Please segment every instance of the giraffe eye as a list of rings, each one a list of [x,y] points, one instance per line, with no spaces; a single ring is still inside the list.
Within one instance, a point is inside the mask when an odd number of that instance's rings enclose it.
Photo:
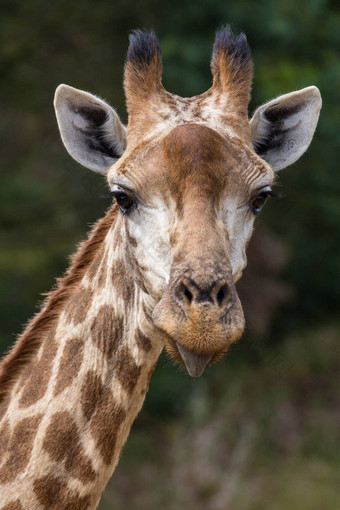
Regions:
[[[130,196],[123,192],[119,192],[114,194],[117,203],[123,213],[126,213],[133,207],[134,203],[133,199]]]
[[[277,192],[272,190],[269,186],[264,189],[254,198],[252,200],[250,204],[251,209],[254,215],[255,215],[259,214],[266,201],[268,197],[279,197],[282,195],[281,194]]]
[[[255,215],[259,214],[259,213],[264,205],[268,197],[268,192],[263,192],[260,194],[252,201],[251,206],[252,210]]]

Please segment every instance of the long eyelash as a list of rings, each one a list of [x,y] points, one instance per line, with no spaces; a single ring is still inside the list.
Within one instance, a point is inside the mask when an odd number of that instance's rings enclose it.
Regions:
[[[283,193],[281,192],[271,190],[264,193],[268,194],[267,195],[273,198],[281,198],[283,197]]]
[[[266,193],[267,197],[276,198],[281,198],[285,195],[281,192],[280,192],[272,190],[269,190],[262,193]],[[249,203],[247,202],[245,202],[245,203],[239,206],[238,209],[242,208],[243,207]],[[254,198],[256,198],[255,196]]]
[[[100,198],[104,198],[103,199],[115,197],[115,196],[117,193],[117,191],[110,191],[110,192],[100,195]]]

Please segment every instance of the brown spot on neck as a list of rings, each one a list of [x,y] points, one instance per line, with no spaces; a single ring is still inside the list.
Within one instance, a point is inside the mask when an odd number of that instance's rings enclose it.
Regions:
[[[47,429],[43,444],[43,448],[48,452],[51,458],[57,462],[64,462],[65,469],[68,471],[69,475],[85,483],[92,481],[96,478],[96,474],[93,469],[91,461],[83,452],[81,441],[76,423],[67,411],[57,413],[52,416],[51,421]]]
[[[104,387],[99,376],[92,370],[89,370],[86,374],[83,381],[81,392],[81,405],[83,413],[87,421],[89,421],[94,413],[98,404],[101,400],[102,395],[104,391]]]
[[[90,499],[88,496],[82,497],[75,491],[69,489],[64,481],[52,475],[48,475],[34,481],[33,486],[34,493],[38,501],[43,507],[44,510],[88,510],[90,503]]]
[[[32,360],[32,363],[28,364],[23,373],[23,380],[25,381],[19,404],[21,408],[29,407],[34,404],[45,395],[52,372],[53,363],[58,347],[57,343],[55,340],[54,333],[50,333],[44,341],[41,356],[39,360]]]
[[[101,454],[105,464],[109,465],[112,461],[116,450],[117,435],[120,426],[126,417],[126,412],[114,399],[111,391],[109,388],[105,388],[96,406],[96,411],[91,420],[90,425],[90,432]]]
[[[128,348],[122,347],[119,351],[115,357],[114,362],[114,374],[117,378],[125,390],[130,394],[132,393],[137,384],[141,371],[141,367],[137,366]]]
[[[84,343],[81,339],[73,338],[66,342],[63,353],[61,359],[55,388],[54,389],[54,396],[57,396],[59,394],[67,387],[71,384],[75,377],[77,377],[83,359]]]
[[[0,484],[4,484],[13,481],[18,475],[24,471],[29,461],[32,452],[33,442],[38,431],[38,426],[42,418],[42,414],[27,418],[25,418],[18,423],[15,427],[8,442],[8,449],[9,455],[5,463],[0,470]]]
[[[114,308],[108,305],[103,305],[99,310],[91,325],[91,333],[92,341],[105,356],[109,360],[112,358],[113,354],[117,349],[118,343],[122,338],[123,332],[123,318],[116,316]]]
[[[70,301],[66,305],[67,318],[72,321],[73,324],[77,325],[81,323],[85,320],[95,294],[94,290],[80,285],[78,289],[74,293],[71,297]]]

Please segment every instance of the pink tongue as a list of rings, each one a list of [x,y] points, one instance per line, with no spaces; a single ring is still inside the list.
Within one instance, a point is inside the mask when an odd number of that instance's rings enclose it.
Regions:
[[[198,355],[190,351],[181,345],[176,342],[177,348],[184,362],[188,372],[191,377],[197,377],[201,376],[204,370],[211,359],[213,355],[212,354],[206,355]]]

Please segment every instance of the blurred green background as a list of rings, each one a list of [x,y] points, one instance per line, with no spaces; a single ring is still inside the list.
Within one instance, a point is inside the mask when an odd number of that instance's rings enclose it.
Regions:
[[[134,426],[118,468],[103,497],[99,509],[162,509],[233,510],[340,509],[340,450],[340,319],[339,315],[340,279],[340,180],[337,158],[339,147],[339,81],[340,19],[337,2],[329,0],[228,0],[157,1],[153,0],[108,0],[84,1],[0,0],[0,49],[1,236],[0,265],[1,272],[0,349],[4,353],[36,309],[42,295],[65,270],[68,258],[87,231],[90,224],[103,215],[109,203],[99,197],[105,190],[105,181],[70,160],[59,138],[52,103],[55,87],[63,82],[95,93],[108,100],[126,122],[122,78],[128,33],[135,28],[155,28],[163,48],[164,84],[169,91],[188,96],[202,92],[210,86],[209,62],[215,29],[229,22],[236,31],[246,31],[256,65],[251,110],[270,98],[313,84],[321,88],[323,108],[312,146],[296,165],[280,173],[279,184],[285,198],[269,202],[257,223],[256,233],[250,246],[248,268],[238,287],[247,317],[247,333],[220,364],[208,370],[199,380],[192,380],[162,356],[153,377],[145,405]]]

